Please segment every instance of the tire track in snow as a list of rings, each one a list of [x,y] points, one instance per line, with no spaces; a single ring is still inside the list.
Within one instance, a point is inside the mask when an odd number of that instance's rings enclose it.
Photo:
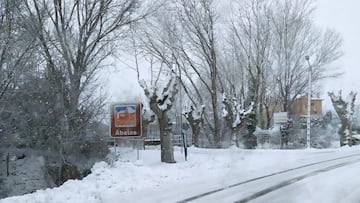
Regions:
[[[218,192],[223,191],[227,189],[242,185],[259,180],[273,176],[274,176],[301,169],[312,166],[318,165],[329,162],[348,158],[358,156],[360,156],[360,154],[354,154],[352,155],[344,156],[336,158],[324,160],[325,161],[316,162],[299,166],[294,168],[284,170],[266,175],[254,178],[237,183],[224,187],[213,190],[194,196],[185,199],[180,201],[177,202],[179,203],[184,203],[192,201]],[[246,202],[266,194],[279,188],[284,187],[290,184],[296,182],[301,181],[296,179],[301,177],[301,180],[305,178],[308,177],[316,175],[320,173],[347,165],[360,161],[360,159],[355,161],[342,163],[325,168],[329,170],[323,171],[325,169],[319,169],[321,170],[314,171],[308,174],[302,175],[306,177],[301,176],[283,182],[270,188],[268,188],[248,197],[241,200],[235,202]],[[316,174],[311,175],[311,174],[317,172]],[[285,185],[285,183],[286,182],[290,183]],[[253,195],[257,194],[257,196],[256,197]],[[338,166],[334,168],[331,168],[335,166]],[[284,184],[284,186],[281,186],[281,184]],[[344,164],[346,165],[341,165]],[[252,199],[247,199],[250,198]]]
[[[358,160],[346,162],[334,165],[321,169],[293,178],[286,181],[281,182],[275,185],[257,192],[247,197],[237,201],[234,203],[245,203],[249,201],[253,200],[259,197],[267,194],[274,191],[287,186],[294,183],[298,182],[306,178],[314,176],[319,174],[325,172],[339,168],[345,166],[350,165],[356,163],[360,161],[360,159],[356,159]]]

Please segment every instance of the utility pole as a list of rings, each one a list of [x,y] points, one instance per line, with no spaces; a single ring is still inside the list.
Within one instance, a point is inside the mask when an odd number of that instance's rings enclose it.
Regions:
[[[183,124],[182,121],[182,109],[183,111],[182,107],[183,103],[182,102],[182,93],[181,88],[182,90],[181,72],[180,67],[179,69],[179,75],[181,75],[177,78],[179,78],[179,83],[180,83],[179,87],[180,101],[180,130],[183,142],[184,152],[185,157],[185,161],[187,161],[187,138],[183,131],[182,124]]]
[[[308,96],[307,113],[307,148],[310,148],[311,146],[310,141],[310,137],[311,119],[311,72],[312,70],[311,65],[309,60],[309,56],[305,56],[305,58],[308,63],[309,68],[308,75]]]

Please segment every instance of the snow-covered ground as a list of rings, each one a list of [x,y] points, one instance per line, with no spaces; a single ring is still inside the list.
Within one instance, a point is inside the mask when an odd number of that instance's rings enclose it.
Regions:
[[[228,149],[207,149],[189,148],[188,161],[184,161],[184,155],[181,148],[175,148],[175,153],[176,164],[166,164],[160,162],[160,153],[159,148],[149,148],[140,151],[139,161],[137,158],[137,151],[127,148],[117,149],[118,154],[118,160],[111,163],[101,162],[96,164],[92,169],[92,174],[81,180],[71,180],[64,183],[61,187],[43,190],[30,194],[2,199],[0,203],[9,203],[38,202],[48,203],[77,202],[82,203],[119,202],[176,202],[192,196],[220,188],[253,178],[315,162],[348,155],[360,153],[360,147],[344,148],[337,148],[321,150],[312,149],[306,150],[244,150],[233,147]],[[360,164],[353,164],[302,180],[256,200],[260,202],[341,202],[355,202],[360,200],[360,190],[355,190],[360,187],[360,179],[358,175]]]

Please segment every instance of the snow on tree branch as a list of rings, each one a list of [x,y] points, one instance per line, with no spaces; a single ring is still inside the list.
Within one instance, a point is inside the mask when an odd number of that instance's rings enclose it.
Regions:
[[[223,102],[222,111],[222,117],[224,117],[224,118],[228,116],[228,112],[229,113],[226,108],[226,105],[228,101],[227,100],[226,93],[223,93],[222,96],[222,104]]]
[[[252,111],[253,110],[254,102],[251,102],[251,103],[248,109],[244,109],[236,97],[232,97],[230,101],[227,97],[226,93],[222,93],[222,105],[223,103],[222,110],[222,115],[225,120],[230,123],[231,121],[231,126],[232,128],[236,128],[240,126],[243,119],[249,115]]]
[[[232,125],[234,129],[235,128],[240,125],[243,118],[248,116],[253,110],[254,102],[251,102],[250,107],[246,110],[242,108],[240,104],[236,104],[236,116],[234,121]]]
[[[177,87],[177,78],[175,74],[174,73],[170,73],[169,77],[167,79],[167,83],[163,87],[158,89],[157,94],[157,104],[158,104],[160,109],[163,110],[169,110],[171,107],[175,99],[174,97],[176,94],[178,90]]]
[[[190,119],[194,120],[198,120],[202,119],[202,118],[204,111],[205,106],[203,105],[197,107],[191,106],[190,105],[190,109],[184,110],[182,114],[184,115],[186,119],[192,118]]]

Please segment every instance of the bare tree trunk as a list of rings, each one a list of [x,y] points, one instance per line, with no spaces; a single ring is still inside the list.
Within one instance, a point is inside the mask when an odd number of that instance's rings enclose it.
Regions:
[[[160,132],[161,154],[161,162],[170,163],[175,163],[173,152],[172,131],[172,126],[170,122],[167,114],[167,110],[165,111],[161,110],[158,106],[157,99],[155,99],[157,97],[152,97],[153,99],[151,99],[150,103],[150,107],[153,112],[154,112],[158,119],[159,126]]]
[[[172,131],[172,125],[167,114],[170,109],[172,108],[175,98],[174,98],[178,91],[176,83],[177,79],[174,75],[171,74],[171,78],[169,79],[160,93],[157,91],[151,91],[149,87],[146,85],[145,81],[139,81],[140,85],[143,89],[149,101],[150,108],[156,116],[158,120],[160,131],[161,155],[161,162],[170,163],[175,163],[173,152]],[[159,78],[157,78],[155,84],[158,82]],[[151,70],[153,65],[151,64]],[[153,88],[157,89],[158,87]]]
[[[175,71],[172,65],[176,65],[179,70],[178,74],[187,81],[187,88],[183,87],[190,99],[193,105],[198,106],[204,105],[204,102],[210,102],[206,107],[210,108],[205,111],[203,119],[209,133],[205,134],[209,140],[209,143],[215,147],[221,147],[221,119],[219,115],[219,102],[217,84],[219,82],[218,73],[218,66],[216,58],[218,50],[216,46],[215,28],[216,14],[212,0],[180,0],[178,6],[174,8],[171,4],[162,14],[161,18],[156,18],[139,38],[143,42],[146,52],[168,66],[171,71]],[[199,130],[200,125],[195,124],[191,124],[196,137]],[[158,26],[154,30],[154,24]],[[144,36],[147,36],[144,43]]]
[[[341,125],[338,131],[338,133],[340,137],[340,146],[342,146],[346,145],[347,139],[346,134],[345,132],[348,127],[348,121],[345,119],[340,118],[341,122]]]
[[[312,18],[314,11],[314,3],[310,0],[296,0],[292,1],[274,1],[271,7],[270,17],[272,37],[272,53],[273,73],[278,86],[284,111],[288,112],[295,99],[306,92],[308,85],[307,77],[309,68],[304,59],[306,55],[313,59],[311,63],[312,65],[312,81],[315,83],[330,77],[336,77],[338,74],[338,70],[329,68],[329,64],[340,58],[342,54],[341,51],[342,38],[340,34],[330,30],[322,31],[317,29]]]
[[[175,163],[173,152],[173,148],[172,135],[173,137],[172,131],[172,127],[171,123],[170,123],[166,112],[162,112],[161,119],[158,119],[159,124],[160,128],[160,132],[161,152],[161,161],[167,163]]]
[[[202,107],[201,110],[194,109],[194,108],[192,105],[190,111],[185,113],[184,115],[187,120],[188,121],[192,131],[192,144],[196,147],[200,147],[200,139],[201,125],[203,122],[203,113],[204,109]],[[195,115],[197,116],[194,116]]]
[[[212,111],[214,122],[213,132],[214,140],[215,147],[220,148],[221,148],[221,141],[222,137],[220,132],[221,130],[221,124],[220,119],[218,114],[218,110],[217,95],[215,91],[214,93],[213,91],[211,99],[212,101]],[[214,83],[217,81],[213,81]],[[216,91],[216,87],[215,90]]]
[[[341,94],[341,90],[338,97],[332,92],[328,92],[328,94],[331,100],[335,110],[341,122],[341,125],[338,131],[338,133],[340,137],[340,146],[348,145],[351,146],[352,144],[351,119],[354,112],[354,105],[356,98],[357,93],[351,92],[350,95],[350,102],[346,102],[342,97]]]

